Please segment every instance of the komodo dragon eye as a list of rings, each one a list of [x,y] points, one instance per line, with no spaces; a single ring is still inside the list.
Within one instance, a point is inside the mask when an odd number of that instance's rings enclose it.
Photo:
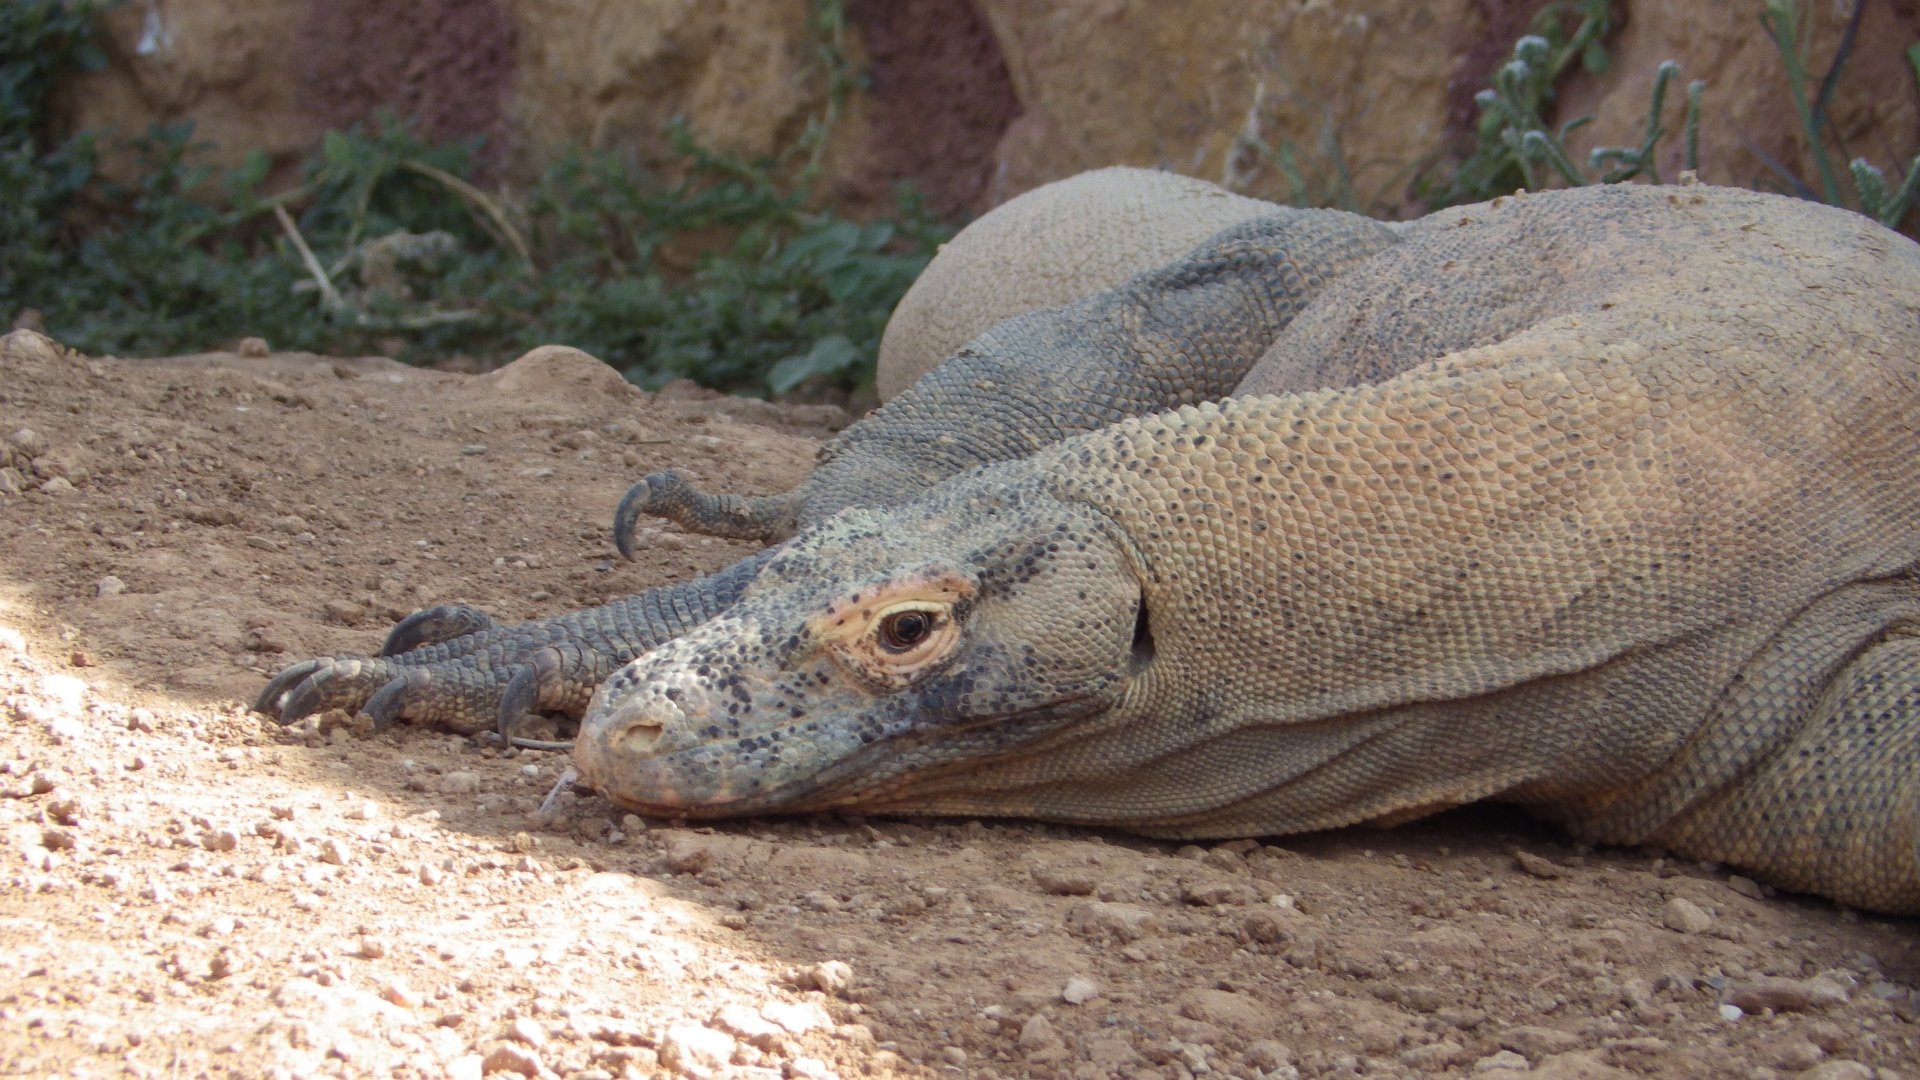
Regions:
[[[878,630],[878,641],[884,649],[894,653],[905,653],[923,641],[934,629],[935,617],[932,612],[910,609],[891,613],[880,620]]]
[[[939,668],[951,658],[966,638],[963,629],[967,607],[979,587],[971,578],[945,569],[903,572],[891,579],[838,598],[807,622],[808,636],[824,645],[844,668],[876,690],[887,691],[903,688]]]

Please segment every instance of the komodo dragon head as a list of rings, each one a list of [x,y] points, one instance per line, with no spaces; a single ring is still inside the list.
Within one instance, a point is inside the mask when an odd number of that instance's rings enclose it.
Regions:
[[[729,613],[625,666],[595,693],[575,746],[576,765],[585,781],[621,804],[659,815],[707,817],[852,806],[918,809],[911,797],[918,781],[980,766],[1112,705],[1130,684],[1142,611],[1139,588],[1119,529],[1092,512],[1003,485],[970,485],[977,494],[922,500],[915,514],[846,511],[787,541]]]

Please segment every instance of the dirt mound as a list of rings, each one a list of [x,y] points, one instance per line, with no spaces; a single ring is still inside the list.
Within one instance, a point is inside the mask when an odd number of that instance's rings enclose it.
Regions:
[[[1909,1075],[1920,1053],[1913,984],[1920,970],[1912,921],[1860,917],[1649,852],[1582,850],[1514,815],[1478,810],[1404,828],[1193,848],[1024,823],[753,820],[709,828],[640,821],[595,798],[563,797],[554,815],[537,809],[565,762],[556,754],[502,756],[459,737],[340,723],[284,729],[244,708],[270,671],[296,658],[375,649],[389,621],[431,601],[467,600],[510,620],[543,615],[726,565],[747,548],[658,528],[634,564],[615,559],[606,525],[629,478],[671,464],[718,488],[777,491],[802,475],[836,411],[780,408],[679,387],[656,396],[629,389],[566,350],[544,350],[489,377],[418,371],[376,358],[206,356],[121,362],[22,352],[0,376],[0,946],[0,1071],[9,1075],[688,1076],[1048,1076],[1657,1075]]]

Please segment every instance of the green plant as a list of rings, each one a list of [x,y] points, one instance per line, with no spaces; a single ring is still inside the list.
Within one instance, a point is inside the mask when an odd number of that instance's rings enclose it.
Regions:
[[[1904,179],[1890,190],[1884,171],[1863,157],[1850,157],[1847,166],[1855,188],[1851,202],[1843,195],[1828,144],[1830,139],[1845,157],[1847,151],[1828,122],[1830,104],[1855,42],[1865,2],[1855,0],[1838,46],[1812,98],[1807,95],[1810,76],[1802,26],[1802,13],[1796,0],[1766,0],[1760,18],[1781,58],[1793,105],[1816,173],[1818,190],[1812,188],[1779,163],[1765,158],[1769,168],[1798,194],[1834,205],[1850,206],[1892,228],[1899,226],[1920,191],[1920,155],[1907,165]],[[1906,56],[1920,84],[1920,43],[1908,46]]]
[[[1654,78],[1644,132],[1638,145],[1593,148],[1584,167],[1576,163],[1565,145],[1568,134],[1592,121],[1591,115],[1572,119],[1555,128],[1546,120],[1556,84],[1576,57],[1588,72],[1602,74],[1610,63],[1603,42],[1613,19],[1609,0],[1579,0],[1579,4],[1548,4],[1535,20],[1535,31],[1517,40],[1512,58],[1494,73],[1492,86],[1475,95],[1479,115],[1474,149],[1455,166],[1444,190],[1429,182],[1429,201],[1447,205],[1475,201],[1521,188],[1538,189],[1557,182],[1576,186],[1597,183],[1618,183],[1641,175],[1660,183],[1656,152],[1667,131],[1661,122],[1669,86],[1680,70],[1671,60],[1659,65]],[[1696,80],[1686,90],[1684,168],[1697,169],[1699,117],[1705,84]]]
[[[714,152],[678,123],[666,132],[671,167],[659,176],[628,154],[575,150],[559,154],[518,200],[474,185],[477,144],[428,144],[397,116],[325,136],[294,186],[268,194],[266,155],[253,153],[237,169],[215,176],[189,125],[165,126],[111,147],[129,160],[131,181],[108,182],[93,167],[107,140],[91,134],[45,150],[30,135],[43,126],[46,90],[59,72],[90,62],[85,29],[98,6],[22,0],[26,7],[0,7],[0,61],[27,58],[0,78],[9,139],[0,148],[0,280],[0,317],[37,308],[50,332],[89,352],[149,353],[211,347],[255,334],[281,347],[329,351],[383,350],[417,362],[461,354],[503,359],[533,345],[562,340],[598,354],[644,385],[684,376],[729,389],[781,393],[805,383],[851,387],[867,380],[887,314],[949,231],[906,192],[891,219],[861,222],[813,207],[811,188],[829,130],[857,75],[844,50],[844,14],[837,0],[817,2],[815,27],[829,82],[826,106],[791,146],[764,162]]]

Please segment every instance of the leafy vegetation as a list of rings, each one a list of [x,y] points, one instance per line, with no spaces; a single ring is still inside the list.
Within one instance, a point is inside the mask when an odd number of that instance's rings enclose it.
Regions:
[[[1545,5],[1532,22],[1531,32],[1517,40],[1512,57],[1493,74],[1492,85],[1474,97],[1479,113],[1474,149],[1454,165],[1445,183],[1426,181],[1427,200],[1443,206],[1478,201],[1519,188],[1534,190],[1555,184],[1617,183],[1642,176],[1661,183],[1655,154],[1666,131],[1661,119],[1669,86],[1680,70],[1672,60],[1662,64],[1655,75],[1644,134],[1635,146],[1594,148],[1584,166],[1575,162],[1565,143],[1568,134],[1592,121],[1591,115],[1574,118],[1556,128],[1546,122],[1558,83],[1576,59],[1589,74],[1604,74],[1610,63],[1604,42],[1614,20],[1611,0],[1565,0]],[[1705,83],[1696,80],[1687,86],[1684,168],[1697,169],[1698,126]]]
[[[61,74],[104,62],[89,33],[96,15],[119,0],[8,0],[0,5],[0,217],[0,319],[33,311],[50,331],[87,352],[149,354],[228,345],[258,335],[278,347],[330,352],[379,351],[418,361],[468,354],[492,363],[540,343],[563,340],[601,356],[644,385],[684,376],[730,390],[782,393],[803,385],[855,386],[867,381],[887,314],[949,231],[905,191],[887,219],[860,222],[817,207],[814,194],[828,137],[863,75],[849,57],[844,0],[813,0],[811,24],[826,90],[821,107],[791,144],[769,160],[748,161],[704,147],[681,125],[666,132],[672,160],[659,173],[618,152],[576,149],[559,154],[530,185],[512,197],[478,188],[478,144],[427,144],[397,117],[326,135],[291,187],[268,191],[270,164],[263,153],[216,175],[189,125],[162,126],[127,141],[87,132],[58,143],[48,139],[48,98]],[[1554,89],[1571,71],[1605,72],[1616,7],[1608,0],[1552,0],[1540,12],[1476,100],[1479,117],[1470,149],[1414,179],[1416,197],[1438,208],[1525,188],[1663,178],[1658,163],[1675,64],[1657,70],[1641,138],[1631,146],[1597,148],[1577,162],[1566,141],[1590,116],[1557,122]],[[1824,74],[1814,78],[1798,0],[1760,0],[1760,24],[1775,44],[1815,176],[1809,183],[1776,161],[1767,164],[1782,187],[1900,225],[1920,192],[1920,157],[1893,176],[1844,147],[1827,114],[1859,28],[1860,1]],[[1268,147],[1258,132],[1259,91],[1235,150],[1274,166],[1299,205],[1357,205],[1336,132],[1320,148],[1336,174],[1331,184],[1311,181],[1288,146]],[[1681,165],[1696,168],[1704,83],[1686,85]],[[128,181],[111,181],[99,165],[106,153],[126,156]],[[1920,83],[1920,43],[1907,53]]]
[[[904,191],[892,219],[862,222],[813,208],[811,194],[827,129],[855,78],[843,59],[839,5],[820,4],[816,24],[831,77],[825,110],[778,160],[754,162],[712,152],[679,126],[668,133],[677,162],[670,180],[615,152],[574,150],[559,155],[518,200],[486,193],[474,185],[477,144],[427,144],[391,115],[367,129],[328,133],[291,189],[267,193],[268,160],[256,152],[239,168],[215,176],[187,125],[160,127],[115,149],[132,154],[134,183],[109,183],[97,169],[102,140],[91,134],[48,148],[37,130],[54,76],[95,56],[86,35],[94,4],[15,0],[0,9],[0,184],[18,194],[0,209],[0,317],[31,307],[60,339],[88,352],[142,354],[210,347],[257,334],[277,347],[336,352],[377,350],[416,360],[465,354],[498,359],[547,341],[565,341],[599,355],[645,385],[684,376],[729,389],[781,393],[807,382],[850,387],[867,378],[887,314],[949,231]]]
[[[1542,8],[1529,33],[1516,43],[1512,59],[1495,72],[1492,85],[1475,96],[1480,115],[1474,149],[1455,164],[1444,184],[1427,179],[1422,188],[1428,202],[1439,206],[1477,201],[1520,188],[1619,182],[1642,176],[1661,183],[1655,154],[1667,131],[1662,122],[1669,85],[1680,69],[1670,60],[1656,71],[1642,140],[1636,146],[1595,148],[1582,168],[1566,149],[1566,136],[1593,119],[1583,115],[1554,128],[1545,121],[1557,84],[1576,58],[1589,73],[1602,74],[1609,64],[1604,42],[1614,20],[1612,0],[1559,0]],[[1833,162],[1833,147],[1846,154],[1828,120],[1828,110],[1855,41],[1866,0],[1854,0],[1847,26],[1824,75],[1814,84],[1809,71],[1802,10],[1797,0],[1763,0],[1759,21],[1776,46],[1791,100],[1816,173],[1818,186],[1810,185],[1775,160],[1765,163],[1791,194],[1855,209],[1897,229],[1920,194],[1920,156],[1913,160],[1896,183],[1865,157],[1851,157],[1847,170],[1854,184],[1851,196],[1843,192]],[[1688,84],[1684,121],[1683,169],[1698,169],[1698,135],[1705,84],[1697,80]],[[1920,42],[1907,48],[1906,55],[1920,84]]]

